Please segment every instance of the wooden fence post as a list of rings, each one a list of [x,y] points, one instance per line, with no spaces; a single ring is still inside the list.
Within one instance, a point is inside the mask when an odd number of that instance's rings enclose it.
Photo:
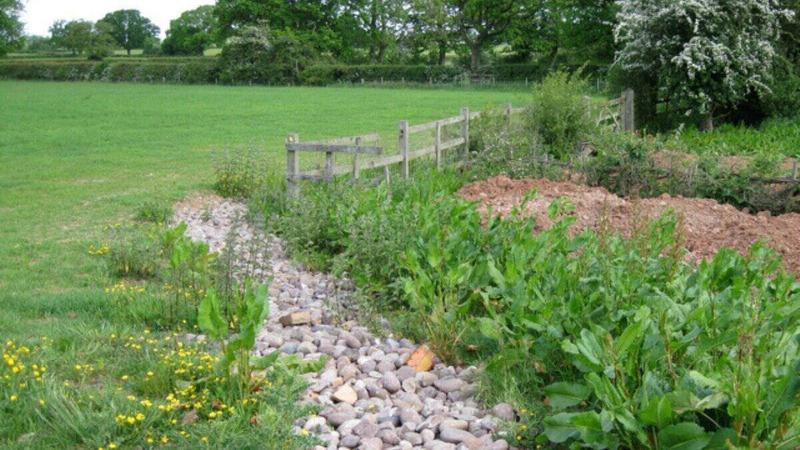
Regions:
[[[626,89],[623,93],[623,103],[622,118],[623,130],[626,132],[635,132],[634,92],[632,89]]]
[[[334,154],[330,151],[326,151],[325,156],[326,157],[325,162],[325,172],[324,178],[325,176],[326,181],[332,181],[333,177],[334,158]]]
[[[512,108],[513,108],[511,103],[508,103],[505,110],[506,120],[506,127],[507,131],[510,131],[511,126],[512,114]]]
[[[352,175],[355,180],[359,179],[360,173],[360,167],[359,154],[357,151],[353,156],[353,164]],[[355,140],[355,145],[360,147],[361,141],[361,137],[357,137]]]
[[[409,179],[409,161],[408,156],[409,134],[408,130],[409,128],[409,122],[405,120],[400,122],[399,127],[399,150],[402,157],[401,175],[405,179]]]
[[[287,183],[287,194],[290,199],[298,198],[299,192],[297,181],[299,170],[299,161],[297,151],[287,149],[287,173],[286,177]],[[286,144],[295,143],[299,143],[299,135],[295,133],[296,134],[289,134],[286,138]]]
[[[437,120],[435,131],[435,158],[437,170],[441,169],[441,161],[442,157],[441,152],[441,132],[442,128],[441,123]]]
[[[468,157],[469,151],[469,135],[470,115],[470,111],[468,107],[465,107],[461,110],[463,118],[461,130],[462,137],[464,140],[464,144],[465,158]]]

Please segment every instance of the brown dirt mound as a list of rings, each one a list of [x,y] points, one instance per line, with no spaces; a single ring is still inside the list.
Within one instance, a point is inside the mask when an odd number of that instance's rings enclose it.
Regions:
[[[706,199],[675,197],[667,195],[649,199],[627,200],[619,197],[602,188],[597,188],[566,182],[555,182],[544,179],[514,180],[501,176],[466,185],[458,193],[465,199],[480,202],[480,207],[484,212],[490,208],[495,213],[506,216],[514,207],[520,205],[525,195],[533,189],[539,193],[525,208],[527,216],[535,216],[538,229],[545,229],[553,224],[547,214],[548,207],[556,198],[567,197],[576,207],[575,215],[578,219],[572,230],[577,231],[587,228],[598,230],[604,220],[614,231],[627,235],[639,223],[655,219],[671,208],[683,218],[686,245],[690,259],[695,261],[713,256],[720,248],[731,247],[745,255],[753,243],[762,240],[783,256],[785,268],[800,274],[800,214],[793,213],[772,217],[769,213],[747,214],[729,205]]]

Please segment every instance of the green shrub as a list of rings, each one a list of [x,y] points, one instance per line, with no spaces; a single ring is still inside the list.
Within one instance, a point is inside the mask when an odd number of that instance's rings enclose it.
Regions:
[[[539,135],[544,145],[549,146],[554,155],[563,158],[572,153],[574,148],[580,141],[585,140],[595,127],[589,112],[588,103],[584,96],[588,89],[585,81],[581,78],[580,73],[569,75],[563,72],[556,72],[549,75],[538,85],[534,88],[533,99],[528,121],[530,131]]]
[[[116,276],[143,279],[155,277],[159,270],[160,248],[154,237],[155,229],[148,227],[133,226],[135,227],[114,227],[112,231],[108,248],[107,259],[110,272]]]
[[[545,232],[534,233],[534,221],[512,218],[485,220],[473,206],[451,198],[422,205],[415,241],[404,251],[402,279],[408,305],[439,355],[489,361],[489,389],[510,389],[551,409],[547,418],[529,416],[524,419],[531,432],[521,434],[519,446],[533,446],[537,441],[524,441],[540,432],[557,445],[577,441],[594,448],[662,448],[681,443],[723,441],[742,447],[792,448],[800,437],[796,397],[800,388],[800,314],[800,285],[779,270],[775,254],[756,245],[748,258],[725,249],[698,269],[683,263],[676,218],[669,216],[638,230],[630,240],[587,232],[572,237],[568,230],[575,220],[566,201],[554,202],[549,214],[557,223]],[[534,376],[515,376],[501,387],[493,380],[509,378],[494,371],[519,374],[534,370]]]
[[[236,149],[223,151],[216,155],[214,162],[214,169],[215,179],[213,187],[216,192],[223,197],[244,198],[249,198],[264,186],[270,172],[267,157],[263,150],[251,148],[247,149]]]
[[[136,219],[143,222],[148,222],[160,224],[165,224],[172,218],[173,212],[172,206],[164,202],[152,201],[148,201],[141,204],[138,209],[135,216]]]

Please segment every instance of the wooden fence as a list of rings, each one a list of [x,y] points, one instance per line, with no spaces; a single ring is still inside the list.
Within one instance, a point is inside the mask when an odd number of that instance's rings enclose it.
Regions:
[[[408,120],[399,122],[397,140],[397,154],[385,155],[384,148],[375,144],[380,142],[380,135],[375,133],[316,141],[301,142],[298,134],[289,134],[286,139],[287,163],[287,171],[286,175],[288,195],[293,198],[299,195],[299,182],[304,180],[309,181],[331,181],[335,176],[351,174],[354,179],[359,179],[363,170],[384,169],[383,177],[388,181],[390,177],[389,165],[400,164],[400,175],[404,178],[409,178],[409,161],[433,155],[438,169],[442,165],[444,151],[461,147],[464,151],[459,155],[462,162],[468,153],[470,138],[470,121],[481,116],[482,112],[471,112],[465,106],[459,115],[417,125],[410,125]],[[590,105],[587,109],[587,114],[596,114],[596,123],[612,125],[615,129],[630,132],[634,131],[634,93],[630,89],[623,92],[622,96],[600,105],[599,111]],[[323,167],[311,170],[301,171],[299,155],[302,152],[325,153],[325,162]],[[411,149],[410,138],[413,134],[433,131],[433,142],[418,149]],[[524,112],[527,108],[516,108],[509,104],[502,111],[509,127],[514,115]],[[444,127],[460,125],[458,137],[444,140],[442,131]],[[346,165],[336,165],[336,154],[352,155],[351,163]]]
[[[437,168],[442,166],[444,151],[460,147],[464,149],[460,155],[462,159],[467,155],[469,146],[470,121],[479,117],[482,112],[470,112],[468,108],[463,108],[459,115],[421,124],[412,125],[406,120],[399,122],[397,139],[398,145],[398,154],[384,155],[383,147],[368,144],[378,142],[381,136],[376,133],[318,141],[300,142],[298,134],[289,134],[286,140],[287,162],[287,188],[289,197],[297,197],[299,193],[298,182],[303,180],[312,181],[329,181],[338,175],[351,174],[354,179],[359,179],[362,170],[384,169],[384,177],[388,180],[390,176],[389,165],[400,164],[400,174],[404,179],[409,177],[409,163],[413,160],[433,155]],[[319,169],[300,171],[299,152],[316,152],[325,154],[325,166]],[[411,149],[410,138],[413,134],[433,131],[433,143],[417,149]],[[526,108],[514,108],[510,103],[502,110],[509,125],[513,115],[524,112]],[[443,140],[443,127],[460,125],[460,131],[455,138]],[[351,165],[335,165],[335,154],[352,154]],[[365,155],[380,156],[375,158],[364,159]]]

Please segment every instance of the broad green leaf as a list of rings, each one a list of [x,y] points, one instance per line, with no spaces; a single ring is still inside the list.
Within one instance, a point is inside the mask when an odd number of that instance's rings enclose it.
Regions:
[[[478,319],[479,329],[481,334],[488,338],[495,340],[500,340],[502,336],[500,330],[500,328],[496,322],[490,318],[483,317]]]
[[[579,431],[576,427],[572,425],[571,420],[575,415],[575,413],[560,413],[544,419],[544,432],[550,441],[556,443],[562,443],[571,438],[579,436]]]
[[[672,404],[667,396],[660,396],[655,398],[650,399],[650,401],[640,413],[640,418],[645,424],[654,426],[660,429],[665,427],[671,423],[674,417],[674,413],[672,409]]]
[[[198,324],[201,330],[208,334],[213,338],[219,340],[224,338],[227,334],[227,323],[222,316],[220,312],[218,299],[215,291],[209,290],[201,302],[198,309]]]
[[[641,339],[644,327],[644,322],[638,320],[637,322],[631,323],[615,341],[614,343],[615,351],[622,360],[627,354],[629,350],[635,343]]]
[[[556,382],[544,388],[546,394],[550,401],[551,407],[555,409],[562,409],[577,405],[588,398],[592,390],[587,386],[581,384],[564,382]]]
[[[658,433],[658,437],[659,445],[662,450],[699,450],[704,449],[711,440],[711,436],[701,427],[695,423],[687,422],[683,422],[678,424],[669,426],[665,428]]]
[[[274,351],[266,356],[254,358],[252,364],[253,368],[257,370],[263,370],[268,368],[272,366],[277,360],[280,354],[280,351]]]

